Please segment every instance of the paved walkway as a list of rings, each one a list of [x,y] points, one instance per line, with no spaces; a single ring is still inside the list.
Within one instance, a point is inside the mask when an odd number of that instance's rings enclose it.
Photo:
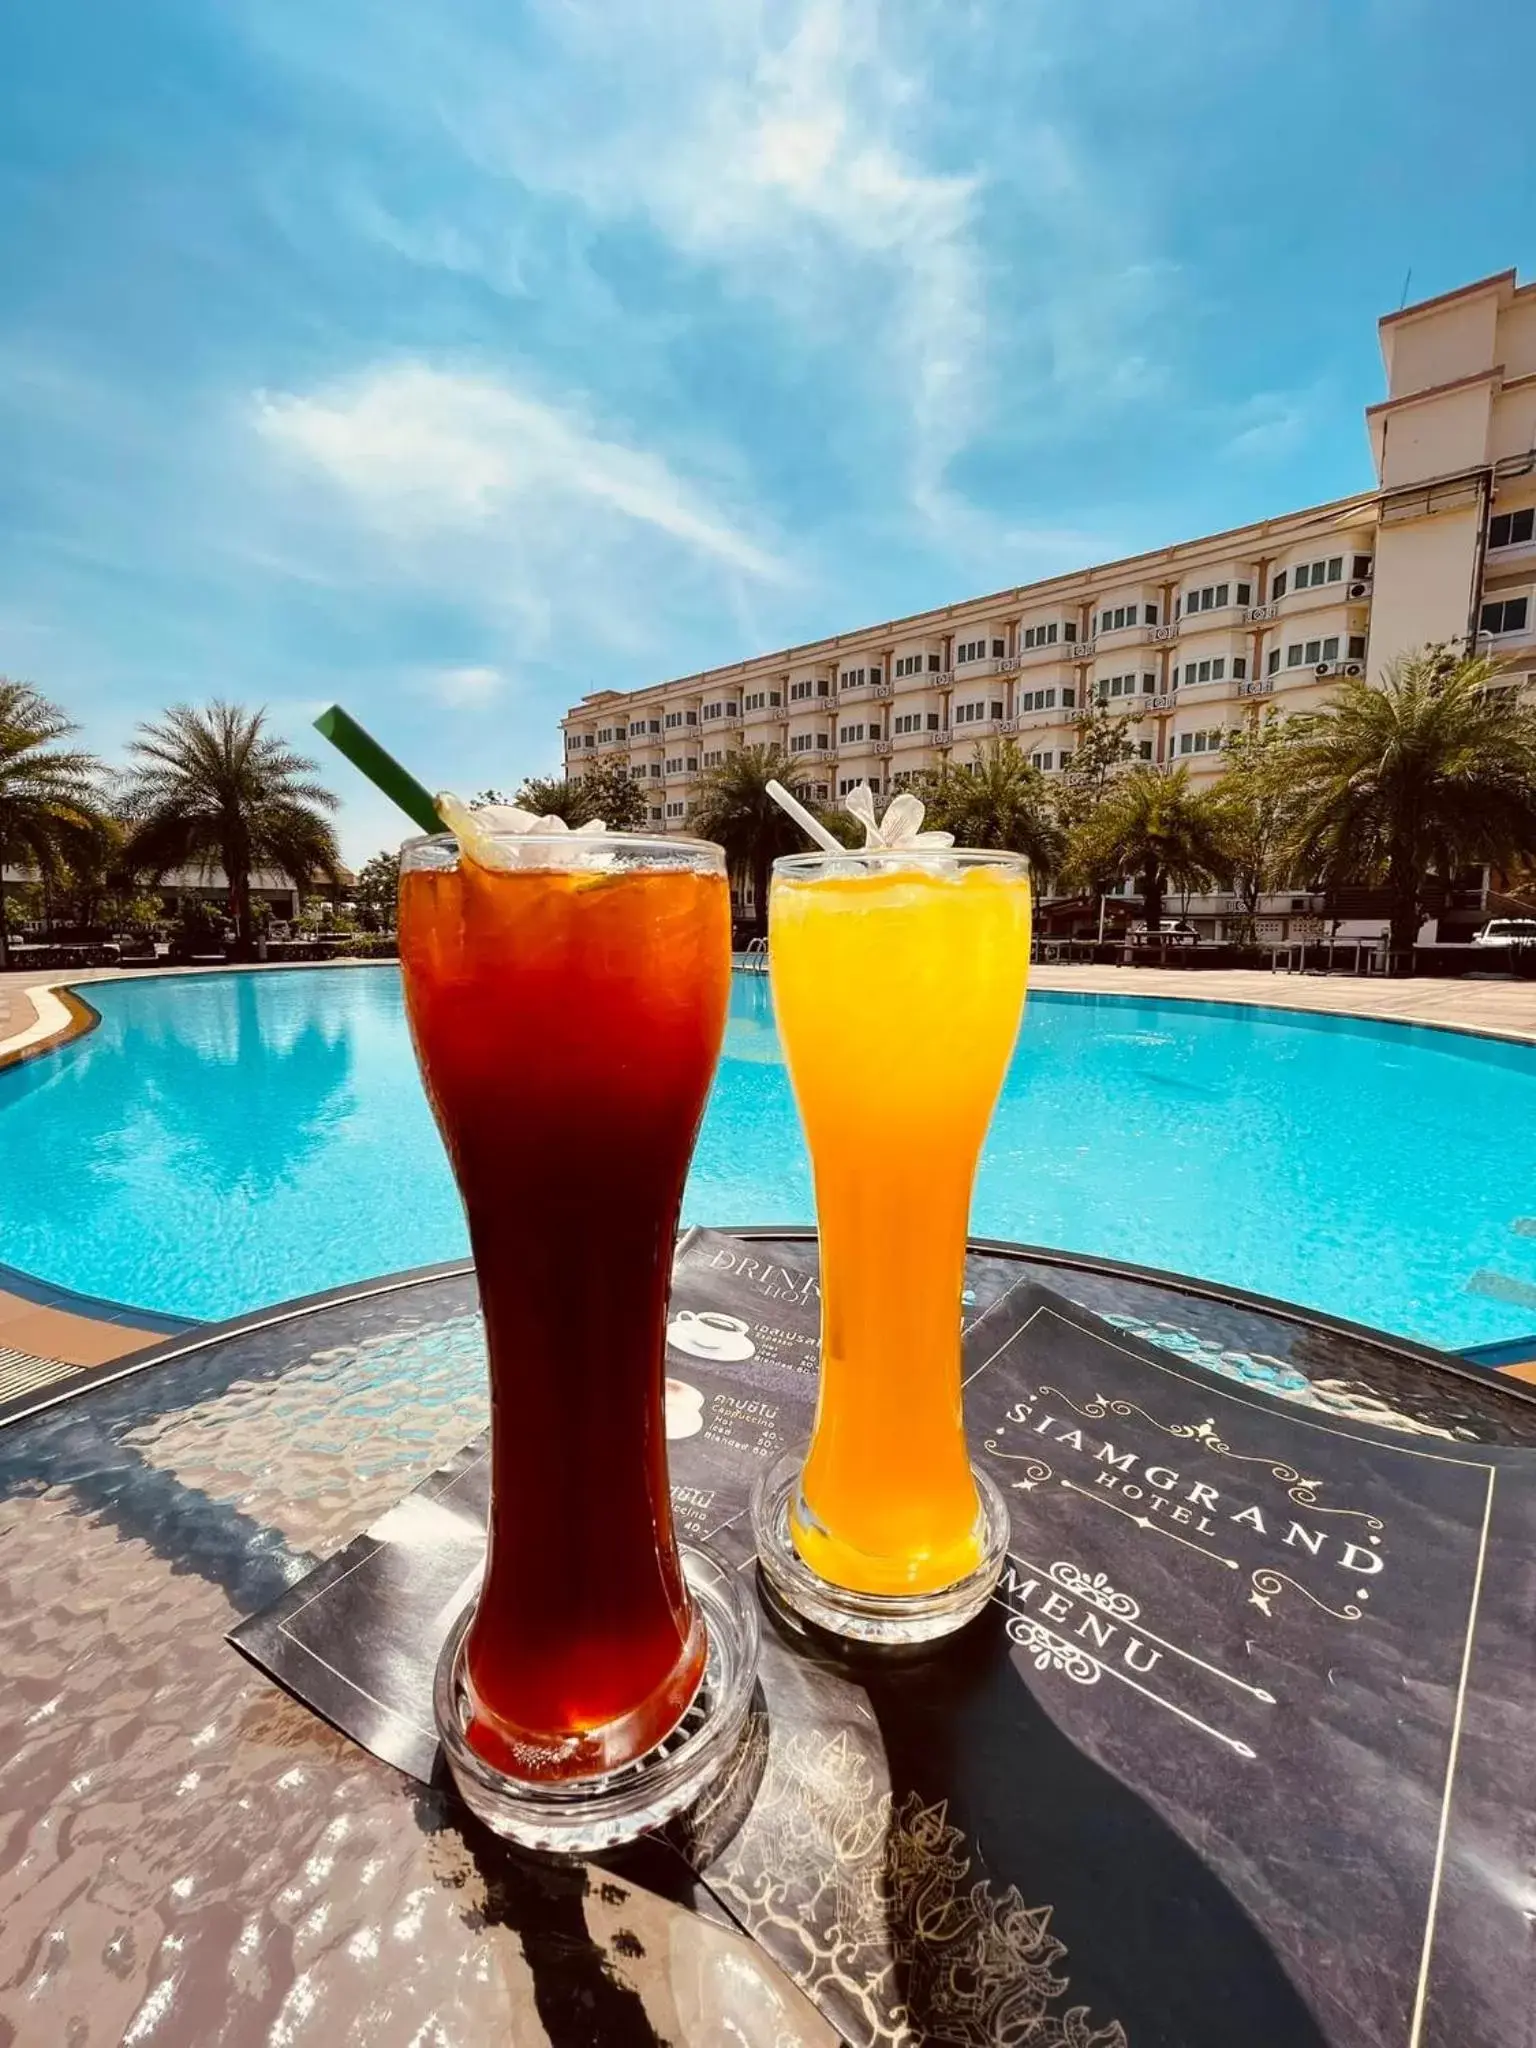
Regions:
[[[1250,970],[1217,971],[1089,966],[1039,965],[1032,972],[1032,985],[1041,990],[1230,1002],[1450,1027],[1536,1043],[1536,981],[1424,978],[1400,981],[1374,977],[1303,975]]]

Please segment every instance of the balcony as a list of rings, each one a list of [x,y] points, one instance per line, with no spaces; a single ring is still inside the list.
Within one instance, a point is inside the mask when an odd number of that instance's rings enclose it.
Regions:
[[[1085,661],[1093,658],[1096,650],[1096,643],[1094,639],[1064,643],[1063,657],[1075,661]]]
[[[1001,676],[1010,676],[1018,673],[1021,665],[1021,660],[1019,656],[997,658],[992,661],[991,668],[992,673]]]
[[[880,740],[875,743],[874,750],[877,758],[889,758],[893,751],[893,742],[889,740]]]
[[[1159,626],[1146,626],[1142,628],[1142,638],[1145,643],[1155,645],[1166,644],[1177,639],[1180,629],[1180,623],[1176,621]]]
[[[1240,699],[1274,694],[1276,677],[1265,677],[1246,681],[1241,681],[1235,686]]]
[[[1240,608],[1240,616],[1244,624],[1257,625],[1271,621],[1278,617],[1278,604],[1274,602],[1265,604],[1248,606]]]

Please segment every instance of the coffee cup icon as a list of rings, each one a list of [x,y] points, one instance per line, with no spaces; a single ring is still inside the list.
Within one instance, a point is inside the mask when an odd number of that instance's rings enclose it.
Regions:
[[[742,1361],[755,1355],[755,1346],[749,1334],[749,1325],[745,1320],[716,1311],[679,1310],[672,1318],[667,1327],[668,1342],[676,1349],[694,1357],[717,1362]]]
[[[704,1428],[704,1397],[701,1390],[687,1382],[668,1376],[665,1381],[665,1435],[670,1442],[698,1435]]]

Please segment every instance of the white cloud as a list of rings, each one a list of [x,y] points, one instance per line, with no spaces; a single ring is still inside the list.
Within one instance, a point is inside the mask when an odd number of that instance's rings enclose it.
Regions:
[[[506,678],[500,669],[487,665],[465,665],[435,669],[425,679],[426,692],[440,703],[451,708],[480,709],[494,701],[506,687]]]
[[[1307,392],[1258,392],[1234,410],[1221,450],[1228,457],[1244,461],[1270,461],[1289,453],[1300,444],[1309,426],[1315,409],[1316,394]]]
[[[495,105],[455,112],[472,149],[508,161],[524,183],[574,196],[604,218],[644,216],[686,255],[721,267],[735,290],[771,301],[803,329],[839,348],[856,347],[874,382],[906,413],[910,442],[906,487],[921,505],[939,491],[948,461],[968,442],[985,410],[986,271],[977,231],[978,178],[928,162],[922,142],[933,126],[928,82],[907,74],[884,40],[875,0],[791,0],[787,6],[742,0],[686,0],[617,17],[608,5],[559,0],[545,12],[568,58],[594,83],[603,120],[581,129],[556,108],[543,122],[524,104],[504,131]]]
[[[635,523],[754,578],[776,578],[783,573],[775,558],[674,474],[663,458],[602,435],[576,413],[520,391],[504,380],[409,362],[377,368],[313,396],[263,394],[257,401],[257,427],[266,438],[327,472],[369,515],[397,531],[461,525],[480,526],[521,513],[542,518],[553,506],[579,504],[594,513]]]

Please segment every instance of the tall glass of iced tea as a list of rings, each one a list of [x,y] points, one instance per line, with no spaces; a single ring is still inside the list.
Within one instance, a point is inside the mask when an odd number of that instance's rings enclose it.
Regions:
[[[491,1386],[491,1515],[480,1597],[450,1638],[439,1673],[438,1716],[449,1763],[470,1805],[502,1833],[532,1845],[592,1849],[636,1833],[682,1806],[735,1740],[715,1711],[742,1625],[735,1576],[678,1547],[670,1503],[664,1421],[665,1321],[674,1239],[688,1165],[722,1041],[730,982],[729,900],[720,849],[698,841],[508,831],[411,841],[402,854],[399,931],[407,1010],[420,1068],[465,1206],[486,1328]]]

